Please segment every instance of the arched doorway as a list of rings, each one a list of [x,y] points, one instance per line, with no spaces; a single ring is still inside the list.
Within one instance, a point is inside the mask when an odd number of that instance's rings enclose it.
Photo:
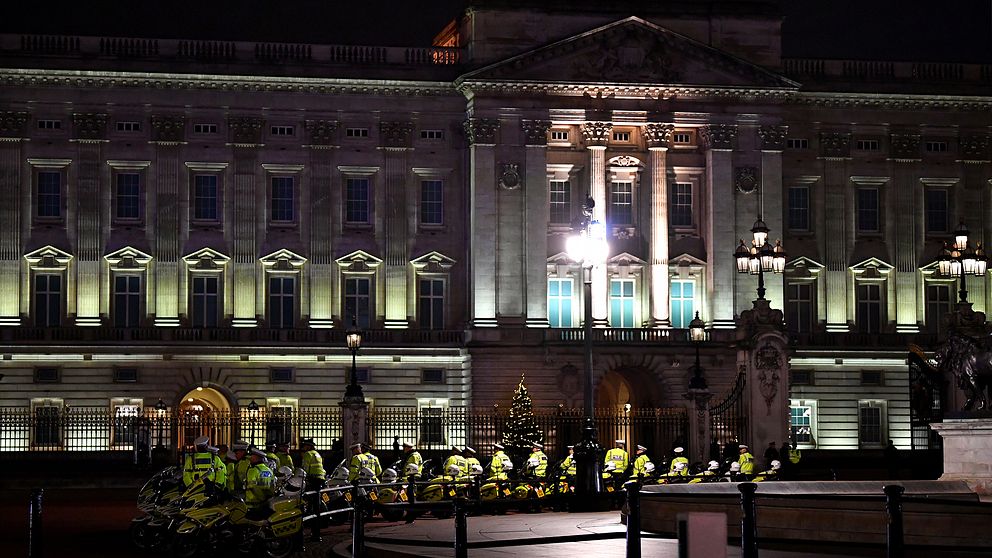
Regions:
[[[230,444],[233,436],[234,415],[229,401],[226,396],[216,389],[208,387],[198,387],[185,394],[178,406],[178,425],[180,448],[186,448],[191,447],[195,439],[200,436],[209,436],[211,445]]]
[[[650,370],[638,367],[622,367],[607,372],[600,381],[596,391],[597,425],[601,442],[611,448],[615,439],[627,440],[627,450],[633,456],[635,445],[640,444],[648,447],[648,454],[660,459],[668,455],[673,445],[684,445],[687,426],[684,408],[662,409],[656,403],[663,400],[660,384]]]

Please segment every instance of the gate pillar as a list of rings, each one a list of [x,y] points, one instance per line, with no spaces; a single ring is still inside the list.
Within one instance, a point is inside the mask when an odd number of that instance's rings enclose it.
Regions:
[[[345,456],[349,455],[348,450],[354,443],[361,443],[372,442],[369,437],[368,426],[368,403],[363,400],[361,401],[343,401],[339,403],[341,409],[342,431],[342,446]]]
[[[738,367],[746,373],[748,407],[750,411],[748,441],[753,455],[761,455],[770,442],[781,443],[789,438],[789,357],[788,340],[784,332],[783,313],[779,310],[771,308],[767,299],[759,298],[753,302],[753,309],[740,313],[738,335],[740,349],[738,353]]]
[[[711,440],[711,421],[709,407],[709,402],[713,395],[708,388],[698,389],[690,388],[683,396],[688,402],[688,420],[689,432],[687,438],[689,446],[690,462],[706,462],[709,458],[708,454]]]

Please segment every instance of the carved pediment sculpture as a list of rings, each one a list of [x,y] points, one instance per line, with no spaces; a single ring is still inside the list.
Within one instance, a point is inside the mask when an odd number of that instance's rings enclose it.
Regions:
[[[185,117],[181,115],[153,115],[151,119],[152,137],[152,141],[168,143],[175,143],[182,142],[185,138]]]
[[[308,141],[309,145],[326,146],[335,144],[335,136],[338,125],[338,121],[328,120],[305,120],[305,128],[308,135]]]

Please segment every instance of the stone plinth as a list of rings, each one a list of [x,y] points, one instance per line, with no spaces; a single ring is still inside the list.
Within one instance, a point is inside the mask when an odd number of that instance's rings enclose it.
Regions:
[[[941,423],[934,423],[930,425],[943,438],[943,474],[939,480],[958,480],[966,482],[983,500],[992,499],[992,418],[961,418],[957,419],[946,419]]]

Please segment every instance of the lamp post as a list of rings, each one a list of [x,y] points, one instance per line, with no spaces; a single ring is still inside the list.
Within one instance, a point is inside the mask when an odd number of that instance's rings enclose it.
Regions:
[[[769,229],[760,216],[751,229],[753,238],[749,249],[742,238],[734,254],[738,273],[746,273],[758,276],[758,283],[757,292],[759,300],[765,300],[764,272],[783,273],[785,268],[786,253],[779,239],[774,246],[767,242]]]
[[[345,401],[350,402],[364,402],[364,396],[362,388],[358,383],[356,361],[358,351],[361,345],[362,338],[361,331],[357,325],[357,319],[353,316],[352,326],[347,330],[346,340],[346,344],[352,355],[352,364],[350,374],[350,381],[345,391]]]
[[[594,267],[605,263],[609,249],[606,239],[605,225],[592,219],[594,200],[588,196],[583,206],[583,218],[579,224],[576,234],[568,238],[566,248],[570,258],[582,266],[584,321],[583,319],[584,341],[584,422],[581,440],[575,445],[574,452],[576,460],[576,493],[580,498],[580,508],[593,506],[592,498],[602,492],[601,459],[602,449],[597,440],[594,419],[592,334],[592,272]]]
[[[693,368],[693,375],[689,382],[689,390],[704,390],[708,388],[707,382],[702,375],[699,356],[699,347],[701,343],[705,338],[706,334],[704,322],[700,318],[697,310],[694,319],[690,321],[689,326],[690,339],[695,347],[695,362]]]
[[[154,407],[158,424],[158,441],[157,448],[164,448],[163,439],[164,438],[163,434],[166,409],[167,411],[167,406],[163,400],[160,397]]]
[[[251,444],[254,445],[255,439],[256,422],[259,406],[253,398],[250,402],[247,407],[249,414],[251,433]]]
[[[954,244],[949,248],[946,242],[938,259],[938,268],[941,275],[960,279],[959,304],[968,304],[967,298],[966,275],[984,276],[987,270],[988,259],[984,254],[981,247],[981,243],[977,243],[976,247],[973,251],[969,246],[969,231],[962,221],[954,232]]]

